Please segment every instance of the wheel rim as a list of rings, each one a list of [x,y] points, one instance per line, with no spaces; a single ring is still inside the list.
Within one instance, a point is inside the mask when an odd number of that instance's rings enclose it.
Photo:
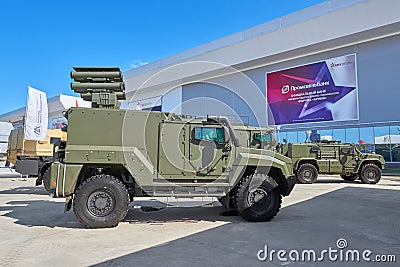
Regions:
[[[112,193],[107,190],[96,190],[88,197],[87,204],[88,211],[93,215],[95,216],[102,217],[106,216],[111,213],[114,209],[115,205],[115,199]]]
[[[366,177],[368,181],[375,181],[377,176],[376,172],[374,172],[376,171],[372,169],[368,169],[366,172]]]
[[[268,208],[268,207],[271,202],[271,195],[268,191],[263,188],[258,188],[249,192],[247,199],[248,205],[252,210],[261,212]]]
[[[307,181],[312,181],[313,174],[311,170],[309,169],[304,169],[302,173],[302,178]]]

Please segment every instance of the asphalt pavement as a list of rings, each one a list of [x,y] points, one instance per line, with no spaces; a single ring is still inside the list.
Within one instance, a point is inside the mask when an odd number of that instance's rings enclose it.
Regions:
[[[104,266],[272,266],[288,265],[293,266],[380,266],[376,256],[393,261],[393,255],[397,262],[387,262],[385,266],[397,266],[400,259],[400,177],[385,175],[378,185],[366,185],[359,182],[345,182],[337,176],[321,177],[315,185],[297,185],[291,195],[285,198],[280,212],[272,221],[263,223],[249,223],[236,216],[220,216],[223,209],[217,202],[201,207],[176,207],[160,209],[163,205],[155,199],[147,198],[138,198],[132,205],[127,217],[117,227],[109,229],[88,229],[79,223],[72,212],[63,213],[64,199],[50,198],[42,186],[34,186],[35,178],[8,177],[0,168],[0,261],[2,266],[89,266],[93,265]],[[349,260],[356,251],[361,258],[359,262]],[[187,203],[202,203],[196,199],[188,199]],[[372,251],[366,259],[362,258],[365,251]],[[149,206],[158,207],[153,209],[145,208]]]

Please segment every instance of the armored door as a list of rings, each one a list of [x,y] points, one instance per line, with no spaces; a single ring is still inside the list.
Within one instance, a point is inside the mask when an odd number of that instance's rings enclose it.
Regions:
[[[219,177],[224,171],[226,164],[226,160],[225,153],[227,149],[224,138],[224,129],[222,126],[208,125],[191,125],[190,132],[190,149],[188,157],[189,168],[192,168],[192,172],[195,173],[198,179],[208,179],[211,177]]]
[[[159,149],[158,164],[157,168],[158,172],[162,177],[166,179],[173,178],[183,178],[187,172],[187,167],[188,141],[188,131],[190,126],[183,123],[177,122],[164,122],[160,123],[159,136]]]

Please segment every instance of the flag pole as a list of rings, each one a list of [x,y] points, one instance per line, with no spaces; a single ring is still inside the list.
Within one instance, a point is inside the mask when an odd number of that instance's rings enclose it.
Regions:
[[[22,124],[23,132],[22,147],[22,158],[24,155],[24,151],[25,135],[24,131],[25,125],[25,115],[23,115],[22,118]]]

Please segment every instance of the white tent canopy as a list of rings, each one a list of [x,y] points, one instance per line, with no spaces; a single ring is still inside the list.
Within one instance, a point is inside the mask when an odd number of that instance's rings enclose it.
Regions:
[[[0,154],[5,153],[6,153],[7,149],[8,136],[13,128],[12,124],[10,123],[4,122],[0,122]]]
[[[385,136],[381,136],[375,137],[375,144],[400,144],[400,135],[383,135]]]

